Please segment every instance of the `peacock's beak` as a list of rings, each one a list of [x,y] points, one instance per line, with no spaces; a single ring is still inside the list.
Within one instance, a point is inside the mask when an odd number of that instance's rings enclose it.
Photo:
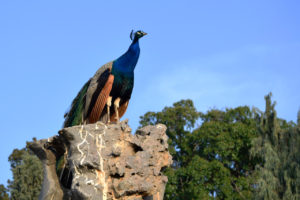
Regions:
[[[147,33],[143,32],[143,36],[147,35]]]

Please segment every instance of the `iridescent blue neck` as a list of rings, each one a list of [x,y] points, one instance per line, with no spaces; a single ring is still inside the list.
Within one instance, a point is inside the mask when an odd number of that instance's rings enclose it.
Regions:
[[[129,75],[129,74],[133,73],[134,70],[138,60],[140,52],[139,42],[138,40],[134,40],[131,44],[129,48],[125,54],[124,54],[116,60],[114,61],[112,71],[113,74],[118,71],[120,71]]]

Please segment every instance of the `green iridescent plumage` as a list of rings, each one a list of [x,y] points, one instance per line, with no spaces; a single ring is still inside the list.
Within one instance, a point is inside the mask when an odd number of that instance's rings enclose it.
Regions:
[[[64,123],[64,127],[68,127],[76,125],[78,125],[81,123],[83,116],[83,111],[85,104],[85,95],[87,91],[91,80],[89,80],[82,88],[79,92],[76,97],[73,101],[71,107],[71,108],[67,115]]]

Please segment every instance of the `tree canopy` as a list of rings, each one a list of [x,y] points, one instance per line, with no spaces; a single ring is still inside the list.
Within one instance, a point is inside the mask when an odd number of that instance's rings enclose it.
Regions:
[[[15,200],[28,200],[37,199],[40,192],[43,178],[43,172],[42,165],[39,159],[29,150],[29,149],[25,148],[20,150],[15,148],[12,153],[9,157],[9,161],[11,165],[11,170],[13,174],[13,180],[8,180],[8,188],[10,192],[10,199]]]
[[[265,112],[258,117],[258,126],[259,136],[252,141],[253,145],[250,155],[259,157],[262,160],[256,166],[257,179],[255,186],[256,190],[255,195],[255,199],[271,199],[278,200],[276,199],[295,200],[300,198],[300,153],[299,149],[300,145],[300,133],[299,114],[298,117],[298,124],[294,124],[293,122],[287,122],[284,120],[277,118],[277,114],[275,108],[275,103],[271,101],[271,93],[265,97],[266,103],[266,107]]]
[[[257,160],[250,157],[251,140],[257,136],[256,126],[253,113],[248,106],[232,109],[226,109],[226,111],[216,110],[211,110],[206,113],[201,113],[196,110],[191,100],[183,100],[173,104],[173,107],[166,107],[160,112],[155,113],[149,112],[142,116],[140,121],[141,125],[161,123],[166,124],[168,128],[167,132],[169,139],[170,151],[173,157],[174,163],[172,167],[166,170],[169,180],[165,195],[166,199],[207,199],[215,197],[218,199],[250,199],[253,189],[252,185],[253,181],[252,173],[256,164]],[[196,122],[202,122],[201,125],[196,126]]]
[[[161,112],[149,112],[142,116],[140,122],[141,126],[159,123],[166,124],[168,128],[169,144],[170,152],[173,156],[174,164],[164,172],[169,178],[164,199],[281,199],[299,199],[300,176],[299,165],[300,155],[299,148],[300,144],[299,119],[297,124],[277,118],[274,104],[271,100],[271,93],[265,97],[266,101],[266,108],[264,113],[256,108],[250,109],[247,105],[224,110],[212,109],[205,113],[198,112],[194,106],[192,100],[184,100],[174,103],[172,107],[165,107]]]

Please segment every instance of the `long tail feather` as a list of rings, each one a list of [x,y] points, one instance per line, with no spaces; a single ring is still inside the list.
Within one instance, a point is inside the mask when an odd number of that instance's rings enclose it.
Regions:
[[[63,126],[64,127],[68,127],[81,124],[82,122],[82,117],[83,111],[85,104],[85,95],[89,86],[91,79],[82,87],[82,88],[79,92],[76,97],[73,101],[69,112],[65,114],[65,120]]]

